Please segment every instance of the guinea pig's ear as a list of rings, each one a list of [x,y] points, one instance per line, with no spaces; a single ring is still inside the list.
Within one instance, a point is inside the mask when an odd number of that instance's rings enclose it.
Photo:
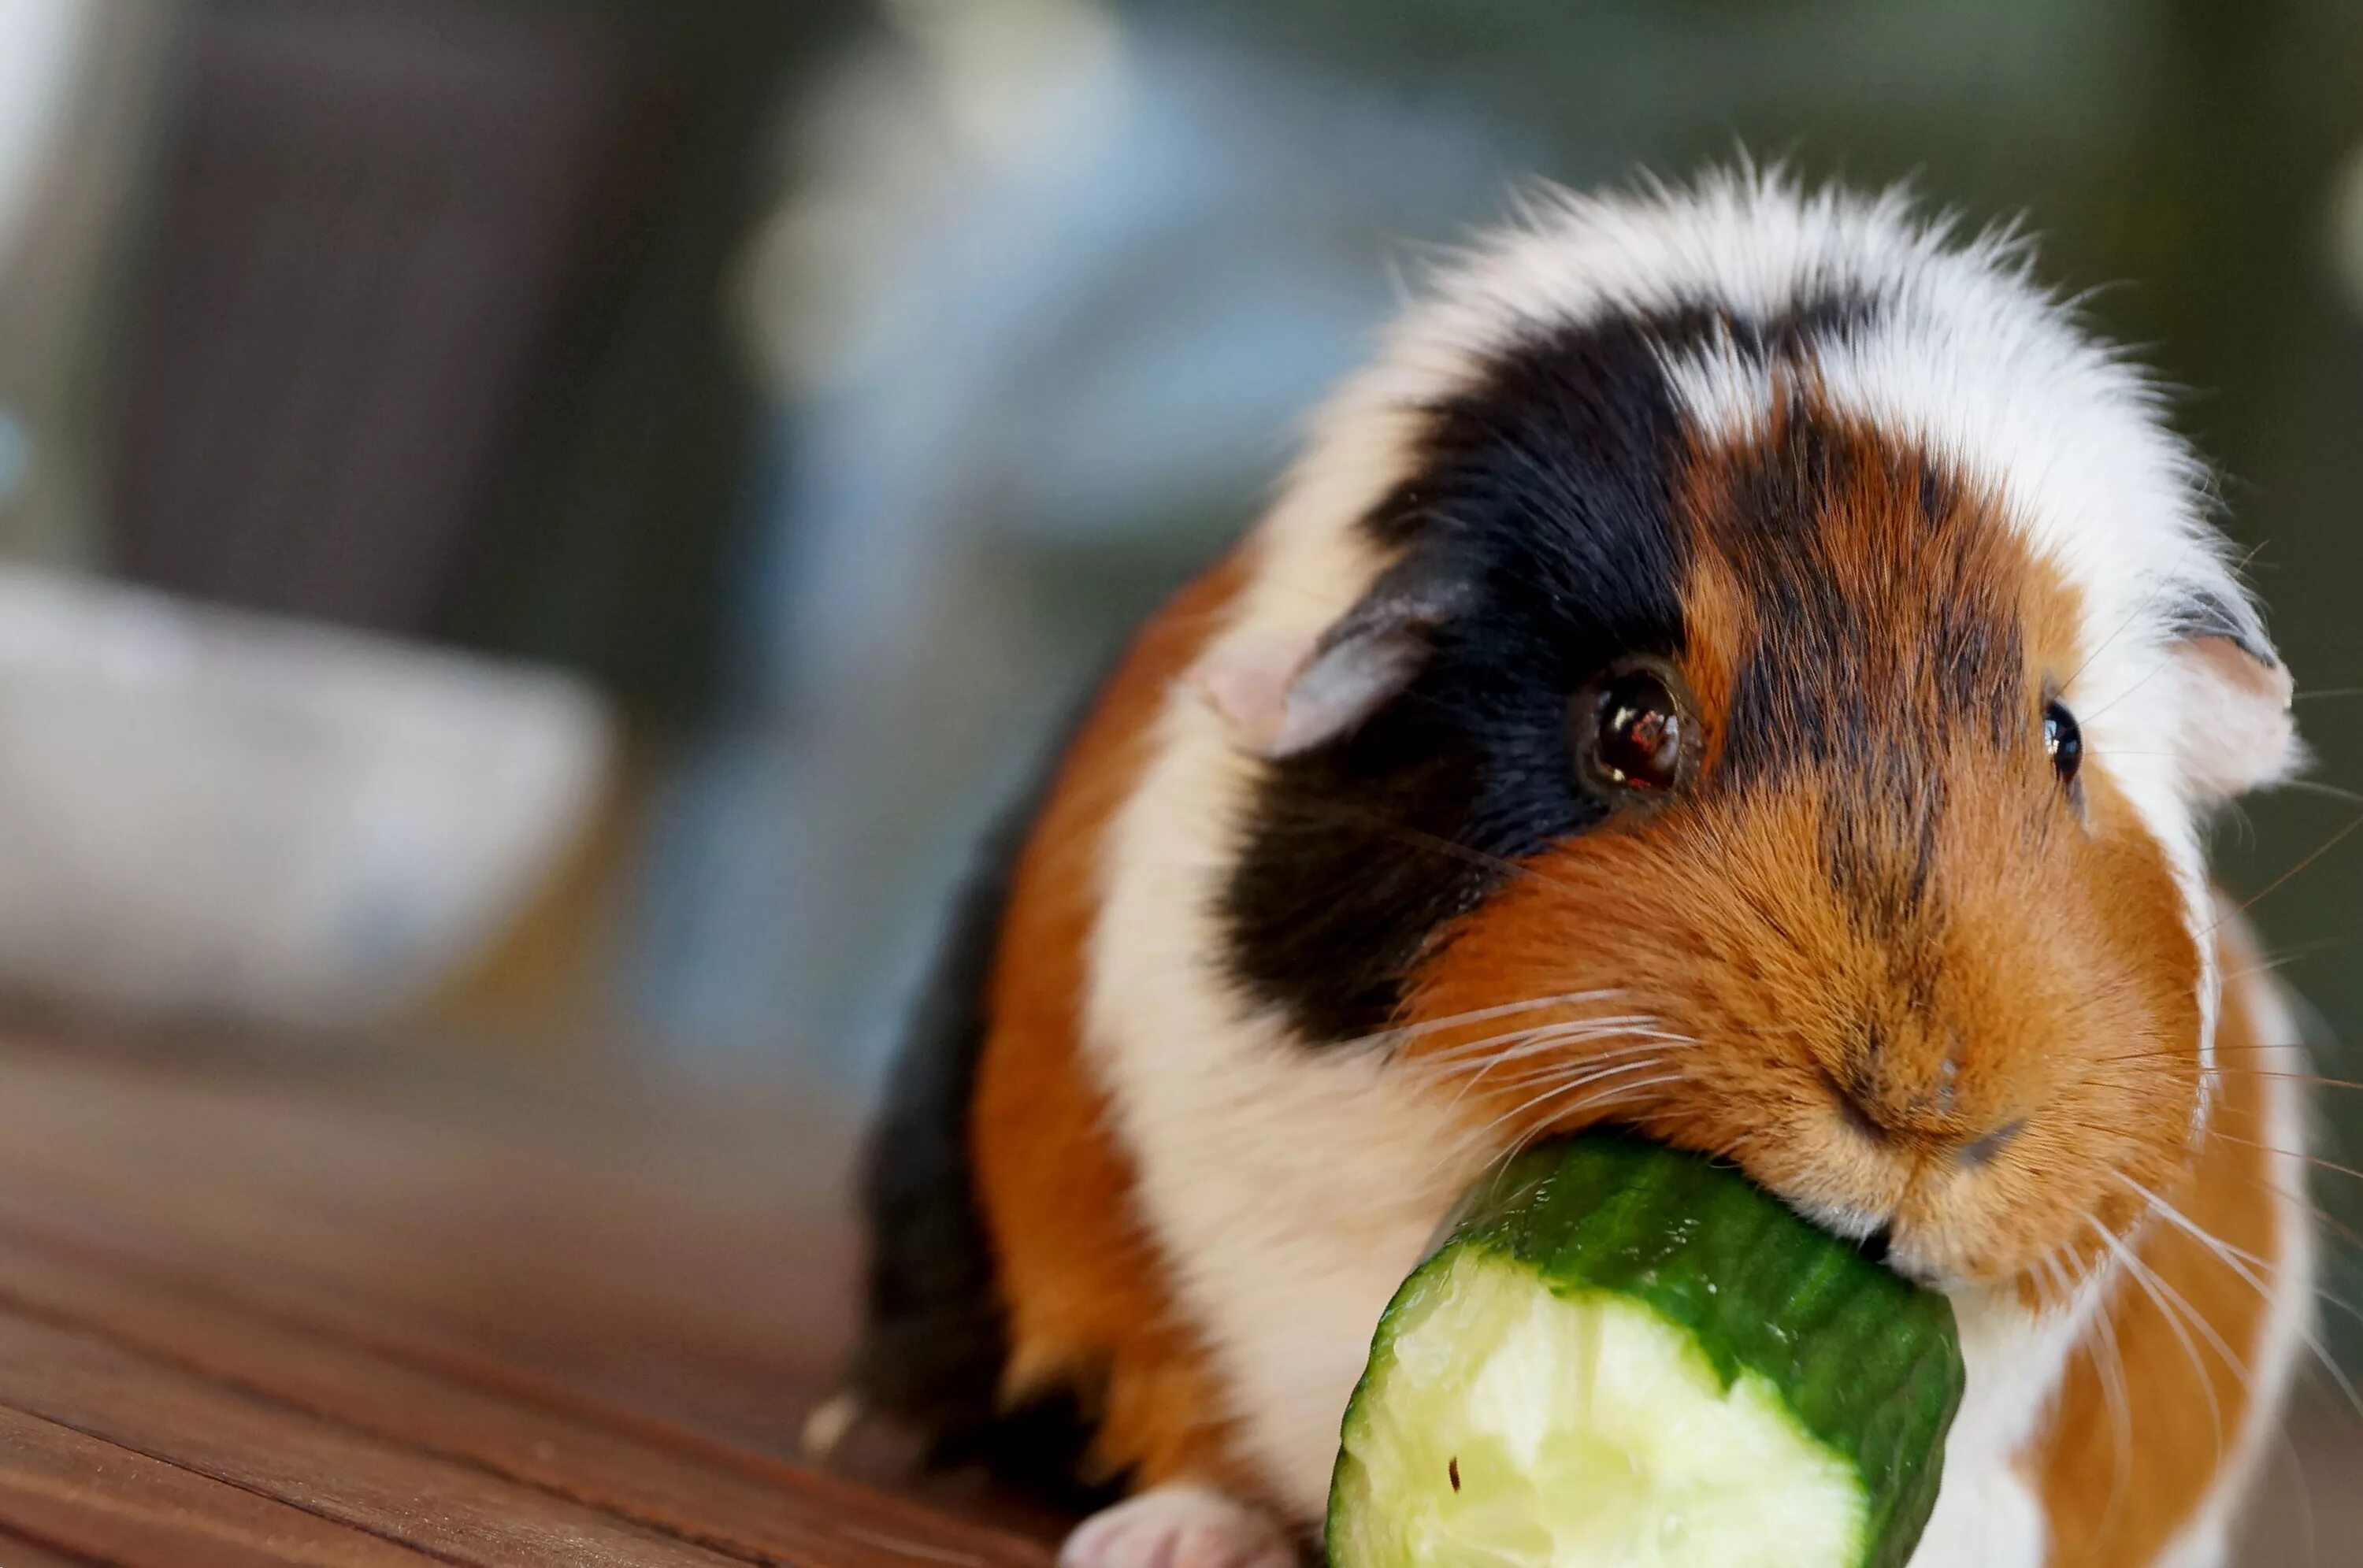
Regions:
[[[1426,663],[1436,629],[1468,600],[1468,588],[1414,557],[1387,570],[1348,613],[1316,635],[1265,638],[1234,637],[1213,651],[1193,678],[1211,705],[1226,719],[1242,750],[1271,760],[1295,756],[1350,732],[1406,687]]]
[[[2175,661],[2183,673],[2187,698],[2179,750],[2185,775],[2202,797],[2224,800],[2288,777],[2305,763],[2305,751],[2297,735],[2291,709],[2293,681],[2249,607],[2206,595],[2179,619]]]

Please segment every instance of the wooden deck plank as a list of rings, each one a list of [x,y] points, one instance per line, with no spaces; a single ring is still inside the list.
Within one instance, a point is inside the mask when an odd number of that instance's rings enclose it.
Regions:
[[[196,1274],[255,1282],[338,1313],[351,1326],[437,1342],[743,1442],[783,1452],[840,1357],[851,1320],[851,1243],[838,1184],[846,1137],[785,1112],[672,1106],[658,1094],[627,1116],[604,1099],[484,1096],[384,1073],[316,1070],[288,1077],[0,1049],[0,1206],[45,1226],[107,1239]]]
[[[137,1355],[92,1336],[0,1310],[0,1405],[405,1546],[444,1562],[486,1568],[737,1568],[732,1558],[451,1460],[378,1439]]]
[[[320,1271],[311,1259],[281,1257],[233,1248],[209,1249],[202,1232],[175,1223],[172,1214],[128,1209],[45,1179],[28,1184],[0,1157],[0,1229],[94,1253],[147,1270],[179,1290],[222,1291],[316,1328],[483,1383],[513,1383],[553,1402],[573,1399],[693,1426],[713,1437],[773,1448],[787,1446],[807,1404],[826,1386],[821,1377],[761,1368],[734,1377],[700,1349],[661,1337],[603,1340],[563,1320],[557,1306],[509,1290],[513,1276],[500,1262],[483,1262],[472,1285],[451,1280],[452,1294],[469,1298],[462,1310],[444,1312],[432,1300],[399,1300],[371,1293],[369,1283]],[[516,1300],[522,1325],[499,1326],[499,1301]],[[460,1273],[448,1259],[421,1272]]]
[[[100,1557],[71,1552],[4,1528],[0,1528],[0,1568],[125,1568],[121,1562]]]
[[[433,1568],[436,1559],[345,1526],[17,1411],[0,1410],[0,1519],[45,1546],[0,1535],[0,1566],[18,1568],[20,1562],[98,1562],[135,1568],[246,1568],[250,1564],[298,1565],[302,1568]]]
[[[213,1291],[194,1290],[78,1248],[0,1231],[0,1300],[43,1320],[78,1326],[186,1372],[584,1504],[765,1565],[821,1558],[860,1567],[892,1568],[915,1555],[962,1558],[981,1568],[1019,1568],[1041,1562],[1037,1546],[989,1532],[954,1528],[838,1479],[695,1441],[685,1433],[578,1405],[554,1407],[509,1381],[489,1386],[444,1365],[424,1365],[383,1344],[366,1344]],[[881,1551],[880,1540],[904,1542],[905,1551]]]
[[[355,1064],[255,1066],[99,1050],[81,1055],[0,1035],[0,1401],[81,1423],[90,1414],[19,1399],[28,1358],[6,1347],[39,1330],[122,1360],[97,1437],[161,1444],[159,1457],[467,1562],[483,1540],[408,1534],[389,1479],[409,1476],[427,1497],[471,1476],[483,1530],[503,1486],[617,1531],[605,1558],[569,1549],[549,1561],[665,1561],[699,1549],[726,1562],[821,1568],[1040,1568],[1056,1522],[961,1481],[880,1490],[796,1466],[780,1456],[840,1359],[849,1322],[853,1255],[840,1183],[849,1140],[808,1110],[493,1087]],[[146,1426],[135,1386],[216,1399],[253,1424]],[[970,1505],[962,1519],[912,1503],[914,1491]],[[499,1538],[494,1562],[538,1562]],[[27,1526],[20,1533],[54,1551],[71,1545]],[[1032,1540],[991,1528],[996,1518],[1037,1531]],[[449,1466],[420,1482],[411,1464]]]

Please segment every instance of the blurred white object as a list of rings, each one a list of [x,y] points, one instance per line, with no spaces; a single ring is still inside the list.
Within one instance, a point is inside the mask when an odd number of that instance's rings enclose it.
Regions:
[[[160,596],[46,574],[0,569],[0,985],[121,1007],[330,1028],[373,1022],[420,996],[491,937],[584,826],[612,749],[612,723],[601,701],[574,679],[316,627],[187,606]]]
[[[156,130],[165,121],[167,66],[174,60],[184,0],[0,0],[0,400],[15,436],[0,481],[0,553],[56,565],[93,563],[104,558],[112,410],[110,399],[93,395],[94,368],[106,364],[127,268],[135,262],[143,235],[138,194],[154,173]]]
[[[16,238],[17,223],[48,151],[77,68],[77,54],[91,11],[91,0],[0,0],[0,259],[4,259]]]
[[[92,0],[0,0],[0,271],[5,270],[15,250],[44,169],[50,166],[72,85],[77,75]],[[0,506],[5,506],[22,486],[29,463],[29,446],[23,423],[10,411],[0,408]]]

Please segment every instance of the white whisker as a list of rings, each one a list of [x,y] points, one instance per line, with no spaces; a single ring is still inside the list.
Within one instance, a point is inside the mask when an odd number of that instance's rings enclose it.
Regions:
[[[2105,1541],[2112,1535],[2131,1481],[2131,1467],[2134,1441],[2130,1395],[2122,1352],[2107,1301],[2097,1304],[2091,1321],[2080,1334],[2079,1343],[2096,1338],[2099,1345],[2084,1345],[2102,1386],[2110,1414],[2112,1429],[2112,1491],[2094,1539]]]
[[[1562,1033],[1594,1030],[1609,1032],[1649,1027],[1657,1021],[1652,1014],[1628,1013],[1565,1021],[1524,1028],[1473,1042],[1464,1042],[1423,1054],[1417,1059],[1422,1065],[1445,1064],[1493,1054],[1500,1043]]]
[[[1571,1006],[1589,1001],[1603,1000],[1623,994],[1621,988],[1575,991],[1494,1005],[1409,1024],[1400,1025],[1328,1045],[1326,1049],[1348,1049],[1375,1046],[1392,1046],[1433,1033],[1557,1006]]]
[[[1625,1073],[1664,1065],[1661,1059],[1643,1058],[1609,1068],[1525,1099],[1453,1143],[1434,1168],[1440,1170],[1475,1147],[1481,1147],[1494,1130],[1523,1116],[1529,1115],[1549,1101]],[[1556,1112],[1560,1118],[1571,1118],[1638,1091],[1680,1080],[1686,1076],[1679,1072],[1614,1086]],[[1501,1160],[1519,1151],[1549,1129],[1539,1124],[1494,1157]]]
[[[2218,1459],[2227,1450],[2222,1403],[2196,1342],[2191,1338],[2189,1328],[2195,1327],[2206,1335],[2246,1390],[2249,1383],[2245,1366],[2222,1341],[2210,1323],[2196,1317],[2182,1297],[2139,1260],[2133,1248],[2094,1218],[2087,1220],[2132,1280],[2142,1288],[2183,1348],[2209,1405]],[[2182,1302],[2180,1314],[2169,1301]],[[2187,1328],[2184,1314],[2191,1315]]]
[[[2206,1248],[2269,1302],[2276,1297],[2276,1290],[2249,1269],[2250,1263],[2277,1275],[2280,1270],[2271,1262],[2213,1235],[2142,1184],[2119,1172],[2118,1179],[2144,1198],[2154,1212]],[[2335,1381],[2358,1417],[2363,1417],[2363,1396],[2317,1336],[2310,1331],[2301,1331],[2301,1338]],[[2363,1319],[2363,1313],[2335,1296],[2316,1291],[2324,1298]]]

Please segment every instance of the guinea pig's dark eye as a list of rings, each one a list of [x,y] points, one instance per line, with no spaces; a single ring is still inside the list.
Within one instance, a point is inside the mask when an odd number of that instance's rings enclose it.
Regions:
[[[1700,739],[1691,707],[1678,692],[1678,676],[1654,659],[1636,659],[1616,665],[1579,692],[1573,707],[1578,760],[1586,782],[1601,792],[1663,792],[1682,782]]]
[[[2080,767],[2082,752],[2080,729],[2075,718],[2062,703],[2055,700],[2047,705],[2043,720],[2043,734],[2045,749],[2060,781],[2064,784],[2073,783]]]

